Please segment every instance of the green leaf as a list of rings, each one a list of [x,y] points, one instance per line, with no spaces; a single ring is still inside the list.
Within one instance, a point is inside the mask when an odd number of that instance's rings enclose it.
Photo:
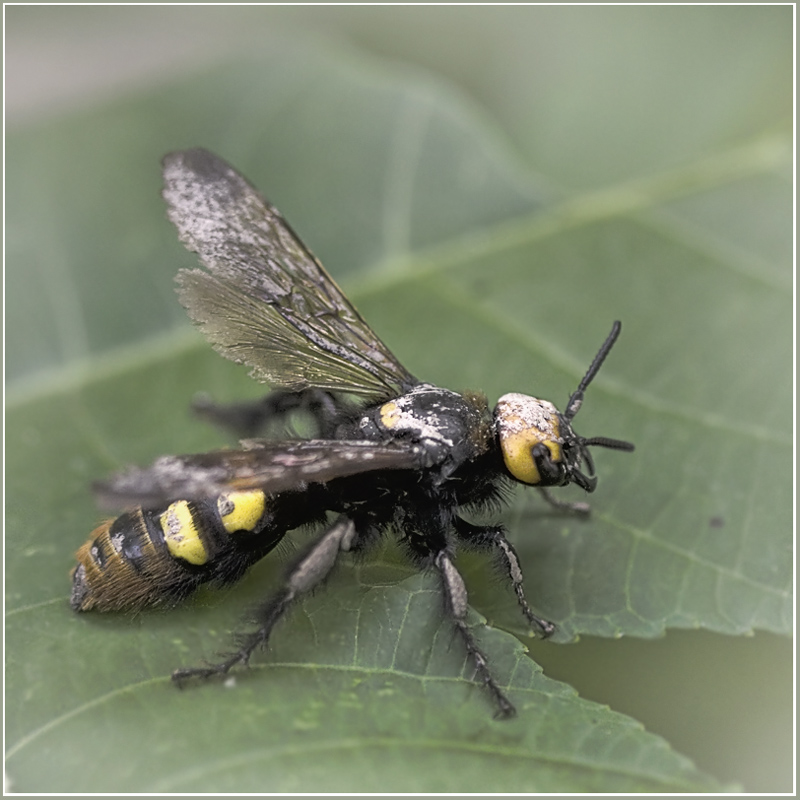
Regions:
[[[570,688],[544,677],[513,637],[485,628],[478,632],[483,645],[494,654],[494,668],[521,711],[517,720],[496,722],[452,640],[450,625],[442,621],[439,592],[432,576],[420,576],[386,586],[384,577],[349,571],[332,582],[325,600],[307,602],[276,639],[269,658],[229,683],[177,691],[165,676],[169,667],[192,650],[226,646],[228,614],[220,609],[198,608],[132,620],[75,620],[67,637],[38,639],[25,664],[12,660],[9,670],[16,680],[22,674],[40,703],[46,696],[51,714],[11,747],[8,766],[20,791],[35,786],[40,791],[155,792],[421,791],[561,791],[565,785],[582,792],[602,786],[611,791],[696,791],[717,786],[632,720],[579,698]],[[83,642],[96,653],[68,688],[52,682],[52,662],[74,664],[74,647]],[[48,630],[63,630],[62,608],[51,603],[40,610],[39,621]],[[25,632],[12,625],[14,632],[8,643],[17,653]],[[37,753],[49,753],[44,770]]]
[[[372,63],[271,41],[267,56],[210,67],[207,72],[10,133],[7,140],[7,566],[7,771],[17,791],[605,791],[702,791],[720,787],[641,726],[544,677],[513,637],[472,620],[494,670],[521,711],[514,722],[497,723],[446,623],[431,575],[413,575],[391,546],[366,564],[348,564],[277,631],[269,651],[230,688],[215,683],[178,693],[166,678],[173,668],[215,656],[241,612],[280,579],[281,559],[269,558],[230,593],[205,593],[181,610],[136,616],[73,615],[67,605],[71,556],[97,521],[87,484],[124,464],[221,445],[220,436],[187,418],[188,400],[201,388],[222,400],[258,395],[260,388],[188,332],[170,284],[177,268],[193,261],[177,244],[158,197],[158,158],[168,150],[201,143],[231,161],[277,204],[412,373],[453,388],[529,392],[564,405],[615,318],[623,319],[623,336],[592,387],[577,421],[580,433],[631,439],[637,453],[598,453],[600,483],[588,521],[556,514],[522,490],[505,518],[524,564],[528,597],[540,613],[558,622],[561,642],[578,634],[655,636],[671,625],[729,632],[791,631],[791,153],[789,136],[765,130],[661,172],[561,200],[505,157],[493,131],[447,89],[416,75],[385,73]],[[515,601],[482,558],[462,557],[474,607],[496,624],[522,632]]]

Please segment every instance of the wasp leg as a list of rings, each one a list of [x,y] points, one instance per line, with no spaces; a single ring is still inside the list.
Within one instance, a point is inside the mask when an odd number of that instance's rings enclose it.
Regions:
[[[203,667],[176,669],[171,678],[179,684],[190,678],[206,678],[219,674],[226,674],[236,664],[246,665],[255,649],[266,644],[274,627],[298,596],[308,593],[321,583],[332,569],[340,552],[350,550],[356,535],[355,524],[347,517],[340,517],[296,564],[290,571],[282,589],[267,602],[257,609],[254,617],[260,627],[255,631],[242,637],[237,651],[221,662]]]
[[[198,416],[230,432],[238,438],[252,438],[258,435],[267,425],[281,422],[289,415],[295,412],[304,412],[310,415],[319,427],[318,435],[322,435],[330,426],[337,413],[336,402],[330,393],[314,388],[300,391],[276,390],[257,400],[226,404],[215,403],[208,395],[202,394],[195,397],[192,403],[192,410]]]
[[[537,487],[541,494],[548,504],[560,511],[564,511],[582,516],[587,516],[591,510],[590,504],[583,502],[567,502],[556,499],[548,489],[544,487]]]
[[[536,615],[530,607],[524,593],[523,582],[524,578],[517,553],[506,537],[504,530],[501,526],[478,526],[470,523],[458,517],[454,518],[454,526],[457,534],[460,538],[473,547],[486,548],[491,547],[496,549],[500,554],[516,595],[518,603],[531,628],[535,630],[544,638],[550,637],[556,628],[555,624]]]
[[[446,551],[442,550],[434,557],[434,564],[439,572],[442,582],[447,610],[465,645],[466,650],[475,667],[475,674],[492,695],[498,707],[496,718],[512,718],[516,713],[515,708],[496,683],[489,670],[486,657],[480,649],[466,621],[468,609],[468,598],[465,584]]]

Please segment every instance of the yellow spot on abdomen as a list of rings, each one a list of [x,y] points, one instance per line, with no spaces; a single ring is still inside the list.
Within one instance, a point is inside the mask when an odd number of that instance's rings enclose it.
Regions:
[[[199,565],[205,564],[208,559],[208,554],[196,528],[192,514],[187,501],[179,501],[170,505],[160,518],[161,525],[169,552],[176,558],[182,559],[192,564]]]
[[[258,489],[251,491],[233,492],[218,498],[217,505],[223,525],[228,533],[233,533],[237,531],[253,531],[263,515],[266,507],[266,498],[264,493]]]

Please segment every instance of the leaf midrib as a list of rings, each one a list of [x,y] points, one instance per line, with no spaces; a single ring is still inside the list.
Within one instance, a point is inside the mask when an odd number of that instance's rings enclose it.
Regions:
[[[730,148],[720,153],[665,172],[658,173],[604,189],[574,196],[544,212],[539,210],[499,222],[480,227],[410,254],[389,257],[364,276],[352,293],[352,297],[363,297],[381,293],[397,285],[440,272],[466,262],[481,259],[599,221],[642,213],[661,204],[722,186],[744,178],[776,171],[791,161],[791,150],[787,137],[775,133],[754,138],[750,143]]]
[[[790,155],[785,135],[769,134],[680,168],[571,198],[545,212],[533,212],[504,221],[487,225],[415,252],[390,257],[363,276],[347,295],[356,300],[385,292],[398,285],[437,275],[450,268],[602,220],[645,212],[662,203],[751,176],[777,170]],[[95,356],[28,376],[7,386],[7,410],[53,394],[77,389],[94,381],[99,376],[106,378],[129,371],[139,365],[192,350],[200,344],[197,335],[182,327]],[[748,435],[757,440],[783,445],[785,440],[766,427],[753,426],[745,430],[712,414],[698,416],[695,410],[682,409],[639,390],[610,380],[603,380],[603,388],[613,394],[634,401],[644,408],[724,431]],[[472,303],[471,311],[512,337],[519,344],[546,357],[557,366],[580,377],[581,370],[531,338],[529,331],[509,330],[508,320],[487,312],[484,306]],[[747,273],[750,278],[771,285],[763,276]],[[464,303],[467,296],[462,290],[459,300]],[[454,296],[449,286],[448,297]]]

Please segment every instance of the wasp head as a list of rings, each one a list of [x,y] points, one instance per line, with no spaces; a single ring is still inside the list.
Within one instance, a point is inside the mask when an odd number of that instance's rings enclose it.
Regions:
[[[598,371],[619,334],[621,324],[616,321],[610,333],[562,414],[552,403],[523,394],[511,393],[501,397],[494,411],[494,421],[505,465],[512,477],[523,483],[541,487],[558,486],[575,483],[589,493],[595,490],[597,483],[594,464],[589,447],[598,446],[631,452],[635,447],[629,442],[603,437],[584,438],[576,434],[572,427],[572,421],[581,406],[585,390]]]

